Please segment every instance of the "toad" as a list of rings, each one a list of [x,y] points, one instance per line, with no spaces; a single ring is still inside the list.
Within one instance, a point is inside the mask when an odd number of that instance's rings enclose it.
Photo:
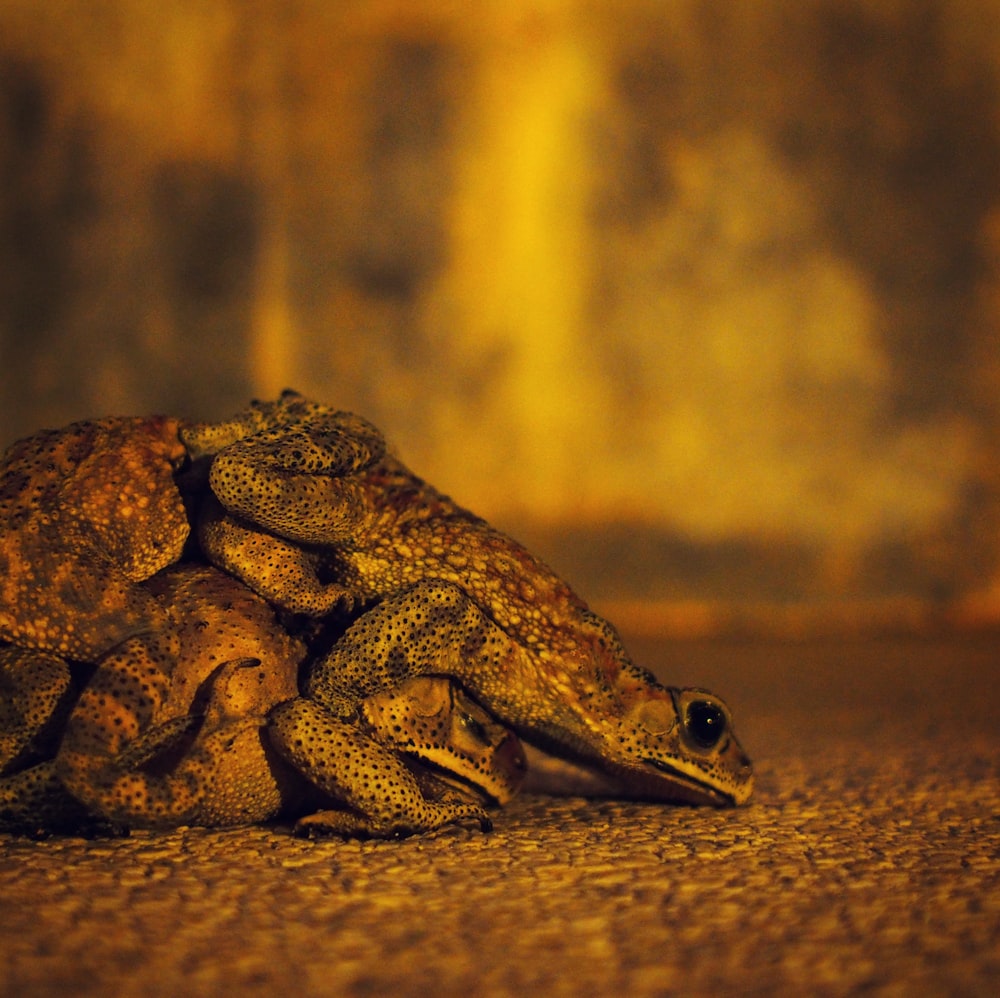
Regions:
[[[267,716],[273,705],[298,699],[297,676],[307,648],[280,625],[274,609],[235,579],[208,566],[181,565],[152,579],[145,587],[158,600],[180,640],[181,653],[174,665],[156,658],[155,647],[141,637],[128,640],[105,657],[86,684],[71,714],[54,766],[61,785],[103,820],[131,827],[174,827],[181,824],[236,825],[263,821],[282,815],[300,817],[298,833],[391,836],[429,831],[450,823],[473,818],[485,828],[491,823],[484,805],[503,803],[517,790],[525,771],[524,758],[518,740],[445,677],[418,677],[358,704],[354,715],[316,729],[303,724],[298,733],[325,759],[321,773],[304,772],[271,747]],[[297,716],[309,716],[308,703]]]
[[[310,735],[319,724],[350,718],[357,702],[418,674],[452,675],[501,722],[552,753],[603,771],[627,795],[721,805],[743,803],[753,793],[752,765],[736,738],[727,704],[707,691],[664,686],[631,659],[612,625],[592,611],[560,577],[518,543],[433,488],[387,452],[380,432],[360,417],[331,409],[288,391],[275,402],[257,402],[225,423],[185,425],[181,434],[192,456],[211,458],[209,497],[198,527],[205,555],[278,606],[317,616],[363,610],[325,660],[315,663],[306,680],[307,697],[277,707],[270,716],[274,743],[313,778],[325,764]]]
[[[65,790],[57,776],[52,762],[71,710],[90,670],[88,666],[71,665],[61,658],[33,650],[8,645],[0,647],[0,830],[42,835],[63,831],[86,835],[113,835],[117,829],[91,812]]]
[[[159,634],[169,645],[170,639],[160,607],[140,583],[179,558],[189,534],[189,522],[173,474],[187,458],[176,419],[156,416],[145,418],[112,418],[74,423],[62,429],[43,431],[12,444],[0,462],[0,639],[65,658],[94,661],[120,642],[139,634]]]

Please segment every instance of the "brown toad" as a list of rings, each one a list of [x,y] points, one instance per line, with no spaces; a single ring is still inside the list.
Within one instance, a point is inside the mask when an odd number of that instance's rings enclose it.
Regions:
[[[466,818],[489,824],[483,802],[502,803],[516,791],[524,774],[524,760],[517,740],[445,678],[415,678],[397,689],[362,702],[353,718],[299,732],[325,761],[317,774],[284,760],[269,742],[266,715],[275,704],[297,698],[296,676],[307,649],[281,627],[272,608],[235,579],[208,566],[183,565],[157,576],[146,585],[159,601],[180,641],[181,653],[175,664],[159,660],[151,643],[140,637],[123,643],[103,659],[81,693],[70,718],[54,766],[59,783],[96,816],[126,826],[171,827],[181,824],[238,825],[324,808],[323,815],[303,818],[298,829],[305,834],[328,832],[384,836],[426,831]],[[447,784],[457,781],[462,793]]]
[[[505,724],[550,751],[609,772],[622,792],[654,798],[723,804],[743,803],[753,791],[752,765],[734,736],[728,707],[710,692],[666,687],[630,659],[612,625],[591,611],[563,580],[520,545],[435,490],[387,453],[381,436],[369,423],[287,392],[275,403],[257,403],[227,422],[186,426],[181,433],[193,456],[214,455],[209,476],[212,492],[198,529],[205,554],[274,603],[319,616],[335,609],[375,606],[353,624],[325,661],[313,667],[305,688],[310,699],[282,705],[271,714],[274,739],[299,766],[314,764],[301,746],[300,725],[312,725],[321,705],[331,719],[351,714],[353,703],[419,673],[452,675]]]
[[[108,824],[96,819],[65,791],[55,775],[51,761],[80,687],[80,675],[73,676],[69,665],[61,658],[14,646],[2,646],[0,650],[0,830],[14,829],[31,833],[71,830],[87,834],[109,832]]]
[[[449,678],[441,676],[412,676],[395,687],[360,701],[355,719],[347,723],[334,719],[322,706],[300,697],[275,709],[295,705],[296,728],[289,744],[276,737],[273,720],[268,721],[269,739],[299,771],[345,807],[320,809],[297,820],[295,834],[312,836],[355,835],[387,838],[429,831],[466,818],[477,818],[484,832],[493,825],[482,805],[503,805],[519,790],[527,769],[523,750],[516,736],[490,716]]]
[[[70,670],[64,659],[11,645],[0,646],[0,775],[25,768],[33,762],[52,755],[57,742],[60,728],[68,716],[74,696]]]
[[[159,633],[169,642],[160,608],[139,583],[179,558],[190,531],[185,509],[173,476],[186,457],[176,419],[156,416],[145,418],[112,418],[74,423],[62,429],[44,431],[14,443],[4,454],[0,468],[0,637],[18,645],[92,662],[112,647],[139,633]]]

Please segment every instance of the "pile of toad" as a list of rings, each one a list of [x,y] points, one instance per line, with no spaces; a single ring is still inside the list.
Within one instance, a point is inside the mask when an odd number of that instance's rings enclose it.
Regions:
[[[282,819],[304,835],[402,836],[469,820],[491,828],[490,811],[516,794],[527,768],[519,736],[553,754],[601,771],[628,797],[722,805],[743,803],[752,794],[752,765],[735,738],[727,705],[706,690],[665,687],[631,660],[613,628],[530,552],[422,481],[388,453],[381,433],[366,420],[287,392],[218,424],[164,417],[100,419],[40,433],[11,445],[0,467],[0,830],[34,834],[104,834],[135,827],[228,826]]]

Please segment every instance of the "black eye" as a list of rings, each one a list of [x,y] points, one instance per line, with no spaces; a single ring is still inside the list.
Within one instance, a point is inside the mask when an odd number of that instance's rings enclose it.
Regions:
[[[463,711],[459,712],[459,720],[461,724],[472,737],[484,745],[490,745],[489,736],[484,725],[478,720]]]
[[[725,714],[719,706],[709,701],[701,700],[695,700],[687,708],[685,724],[693,742],[701,748],[708,749],[715,747],[719,742],[725,733],[727,724]]]

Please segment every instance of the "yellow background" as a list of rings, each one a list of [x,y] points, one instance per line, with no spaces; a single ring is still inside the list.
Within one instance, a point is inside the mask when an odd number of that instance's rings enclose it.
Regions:
[[[1000,19],[991,3],[776,2],[770,3],[551,0],[455,3],[206,0],[174,3],[6,0],[0,21],[0,442],[89,415],[162,411],[213,419],[288,386],[373,419],[415,471],[536,547],[596,603],[632,625],[680,632],[984,623],[1000,617],[997,304],[1000,297]]]

